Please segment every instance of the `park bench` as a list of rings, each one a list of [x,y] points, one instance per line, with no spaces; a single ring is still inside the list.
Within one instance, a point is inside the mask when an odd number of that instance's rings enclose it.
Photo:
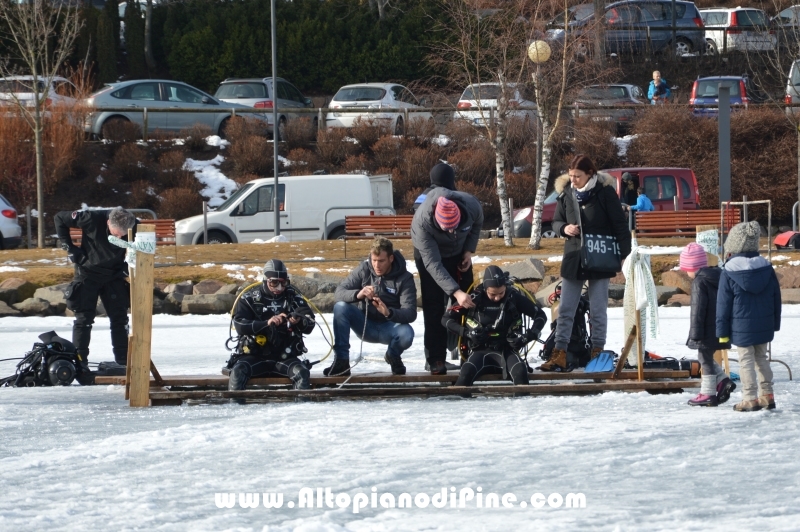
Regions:
[[[177,264],[177,251],[175,219],[157,219],[153,220],[145,219],[140,223],[155,225],[156,229],[156,246],[171,245],[176,246],[175,255],[175,259]],[[76,246],[80,246],[82,238],[82,230],[79,228],[70,228],[70,235],[71,239]]]
[[[376,236],[384,236],[391,239],[407,239],[411,238],[411,226],[413,215],[381,215],[359,216],[345,216],[345,233],[343,237],[345,244],[345,259],[347,252],[347,240],[356,239],[365,239],[372,238]]]
[[[719,227],[722,220],[721,210],[716,209],[702,210],[659,211],[641,212],[636,212],[635,217],[637,235],[645,237],[688,236],[695,236],[697,226],[714,226]],[[724,227],[726,234],[731,227],[741,221],[741,214],[740,209],[725,209]]]

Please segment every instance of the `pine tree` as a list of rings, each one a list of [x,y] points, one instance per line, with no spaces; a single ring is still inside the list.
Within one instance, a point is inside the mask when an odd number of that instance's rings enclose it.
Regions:
[[[105,9],[99,16],[97,26],[97,35],[96,39],[97,45],[98,77],[98,82],[103,83],[116,82],[118,77],[117,62],[117,52],[113,30],[113,22],[109,19],[108,14]]]
[[[127,63],[127,77],[130,79],[139,79],[148,77],[148,73],[144,53],[144,21],[137,2],[130,0],[127,5],[124,18],[125,26],[124,34]]]

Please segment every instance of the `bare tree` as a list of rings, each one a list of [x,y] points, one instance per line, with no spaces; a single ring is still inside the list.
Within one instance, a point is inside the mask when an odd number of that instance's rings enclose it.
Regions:
[[[17,82],[29,89],[33,96],[33,105],[29,106],[11,93],[13,100],[22,116],[34,132],[35,147],[38,224],[38,247],[44,247],[44,171],[43,124],[45,113],[44,105],[48,98],[53,79],[69,57],[81,26],[77,5],[65,0],[54,2],[43,0],[31,0],[20,2],[14,0],[0,0],[0,17],[7,30],[0,35],[11,55],[0,61],[0,74],[9,77],[22,71],[30,77],[20,77]]]

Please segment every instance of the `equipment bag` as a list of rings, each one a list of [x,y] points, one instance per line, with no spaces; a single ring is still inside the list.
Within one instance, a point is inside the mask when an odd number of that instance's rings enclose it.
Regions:
[[[65,386],[69,385],[86,370],[81,366],[75,346],[70,342],[58,336],[53,330],[38,336],[42,342],[35,343],[31,351],[25,354],[22,360],[17,365],[17,372],[13,375],[0,380],[0,386],[30,387],[39,386]]]
[[[590,360],[591,350],[591,336],[587,322],[589,314],[589,301],[586,296],[581,295],[574,319],[572,332],[567,349],[567,362],[572,367],[585,367]],[[540,352],[540,358],[545,361],[549,360],[555,347],[555,342],[556,330],[558,319],[551,321],[551,332],[544,344],[543,348]]]

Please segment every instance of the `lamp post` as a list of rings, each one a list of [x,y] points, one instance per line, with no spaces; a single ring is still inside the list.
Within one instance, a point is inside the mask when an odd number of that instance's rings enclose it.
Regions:
[[[276,17],[276,0],[271,0],[271,45],[272,67],[272,87],[273,117],[273,131],[274,191],[273,195],[274,213],[274,236],[280,236],[280,212],[278,166],[278,150],[279,128],[277,108],[278,107],[277,96],[278,92],[277,87],[277,43],[276,34],[277,30]]]
[[[539,65],[549,60],[552,54],[552,50],[547,42],[539,40],[532,42],[528,48],[528,57],[533,63],[537,65],[536,69],[532,75],[535,89],[537,92],[537,118],[536,122],[537,132],[536,171],[538,176],[541,171],[542,161],[542,117],[539,106],[538,90],[542,79],[539,68]]]
[[[538,250],[541,238],[541,226],[542,210],[549,174],[550,148],[545,146],[545,138],[550,136],[549,106],[547,100],[544,77],[541,72],[541,65],[550,59],[552,51],[548,43],[544,41],[538,40],[529,44],[527,52],[529,58],[536,66],[532,75],[536,97],[537,111],[537,134],[538,138],[537,147],[537,189],[532,222],[531,235],[528,247]]]

